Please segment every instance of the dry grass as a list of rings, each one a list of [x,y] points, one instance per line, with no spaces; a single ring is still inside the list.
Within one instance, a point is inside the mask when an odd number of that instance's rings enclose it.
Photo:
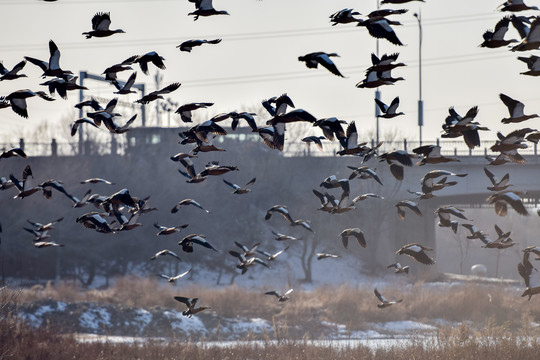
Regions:
[[[49,285],[39,288],[22,289],[18,298],[19,303],[33,303],[43,299],[70,302],[86,302],[107,303],[146,308],[161,307],[178,308],[179,304],[172,298],[176,295],[199,298],[201,306],[210,306],[215,313],[224,317],[256,317],[286,323],[290,326],[315,322],[326,321],[345,325],[352,330],[362,330],[366,323],[404,320],[427,321],[438,319],[454,322],[469,321],[482,327],[487,319],[492,319],[493,323],[517,330],[523,326],[523,316],[532,322],[540,323],[540,295],[529,301],[519,296],[520,291],[515,288],[501,285],[453,284],[442,284],[435,287],[420,283],[406,286],[392,286],[379,290],[388,298],[403,298],[403,302],[386,309],[377,309],[377,301],[372,288],[364,287],[355,288],[345,285],[337,287],[323,286],[309,292],[295,289],[290,300],[284,303],[278,303],[275,297],[263,295],[265,289],[248,289],[235,286],[208,288],[190,285],[184,288],[180,285],[159,284],[150,278],[126,277],[116,281],[114,286],[104,290],[86,290],[65,284]]]
[[[301,341],[266,342],[260,343],[241,342],[227,347],[216,346],[211,343],[194,344],[187,342],[176,342],[164,343],[151,341],[137,344],[81,343],[71,336],[61,336],[50,329],[34,330],[19,322],[14,330],[4,334],[0,359],[49,359],[64,360],[76,358],[80,360],[113,359],[117,360],[128,359],[187,359],[194,360],[227,359],[262,359],[273,360],[304,359],[308,360],[325,359],[371,359],[376,360],[399,359],[413,359],[422,360],[443,359],[482,360],[507,359],[536,360],[540,355],[540,341],[536,338],[522,338],[508,334],[504,327],[490,326],[480,332],[471,329],[464,325],[457,328],[440,331],[438,335],[431,339],[416,338],[404,345],[372,349],[363,345],[354,345],[340,346],[329,342],[320,344]]]

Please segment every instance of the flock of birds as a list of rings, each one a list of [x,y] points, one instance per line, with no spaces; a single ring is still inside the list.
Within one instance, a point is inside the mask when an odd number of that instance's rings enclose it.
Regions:
[[[341,145],[340,156],[352,156],[362,162],[360,166],[350,167],[351,175],[340,180],[336,175],[328,176],[313,193],[321,204],[318,210],[338,215],[353,210],[362,202],[385,198],[372,192],[351,196],[351,182],[356,179],[362,181],[371,180],[383,184],[375,169],[365,164],[374,159],[387,164],[396,181],[403,181],[405,168],[415,165],[433,165],[460,160],[442,155],[440,146],[428,145],[415,148],[411,154],[404,150],[379,153],[381,143],[370,146],[359,141],[355,121],[348,123],[335,117],[319,119],[304,109],[297,108],[287,93],[261,101],[269,117],[264,126],[258,126],[255,117],[263,114],[235,111],[219,114],[180,133],[182,145],[193,145],[192,150],[171,156],[171,160],[183,165],[179,172],[187,178],[186,183],[200,183],[213,176],[220,176],[239,169],[235,166],[211,161],[198,173],[194,161],[200,153],[226,151],[214,144],[214,137],[227,135],[228,131],[220,123],[229,120],[233,132],[243,120],[269,148],[283,151],[286,127],[298,122],[308,122],[321,133],[306,136],[302,140],[308,145],[313,144],[322,150],[325,141],[338,141]],[[78,216],[76,222],[88,229],[103,233],[115,233],[134,229],[142,225],[139,221],[140,216],[157,209],[151,207],[149,198],[142,199],[132,195],[126,188],[107,196],[87,191],[81,199],[69,193],[60,180],[50,179],[33,186],[34,175],[29,165],[24,168],[20,179],[14,175],[0,179],[0,190],[17,189],[15,198],[22,199],[40,192],[49,199],[54,189],[68,197],[76,209],[91,204],[97,209]],[[0,81],[11,81],[27,76],[20,73],[28,62],[41,68],[48,91],[19,90],[0,98],[0,108],[9,108],[22,117],[29,117],[27,99],[37,96],[46,101],[55,101],[55,93],[65,99],[70,90],[89,90],[77,84],[77,77],[60,67],[60,51],[52,39],[49,43],[49,61],[26,56],[9,71],[0,62]],[[519,11],[539,9],[527,6],[520,0],[508,0],[499,9],[513,13],[498,21],[494,31],[485,32],[482,47],[493,48],[517,43],[511,51],[526,51],[540,48],[540,16],[516,16]],[[358,18],[361,14],[351,9],[343,9],[330,15],[331,25],[355,24],[366,29],[373,36],[398,46],[402,45],[393,27],[402,24],[392,18],[407,13],[408,9],[377,9],[362,19]],[[103,75],[116,89],[113,93],[119,96],[137,92],[132,89],[138,72],[134,67],[137,63],[142,73],[148,75],[150,65],[165,70],[165,59],[153,51],[142,55],[134,55],[104,70]],[[466,217],[463,210],[451,205],[439,207],[435,212],[439,219],[438,226],[450,228],[456,234],[460,225],[471,233],[467,238],[480,240],[485,248],[505,249],[517,244],[495,224],[496,238],[492,240]],[[436,192],[457,184],[453,179],[466,176],[443,170],[431,170],[421,179],[419,191],[409,191],[415,198],[395,202],[398,218],[404,220],[409,213],[422,217],[421,200],[433,198]],[[118,101],[117,96],[104,105],[93,99],[76,104],[78,109],[88,109],[85,117],[75,120],[72,125],[72,137],[82,125],[100,128],[102,123],[111,134],[124,134],[136,119],[134,114],[121,126],[115,119],[124,115],[114,111]],[[530,128],[522,128],[505,135],[497,132],[498,140],[490,149],[500,154],[495,158],[488,158],[487,165],[499,165],[507,162],[526,163],[517,150],[527,147],[526,141],[538,143],[540,132]],[[462,117],[452,106],[442,126],[444,138],[462,138],[470,149],[480,146],[479,131],[489,130],[475,121],[479,109],[475,105]],[[510,190],[509,173],[499,180],[486,166],[485,171],[491,185],[487,189],[494,193],[487,198],[498,216],[506,216],[509,206],[522,215],[529,215],[521,199],[522,192]],[[391,70],[406,65],[397,61],[399,54],[371,55],[372,66],[366,70],[366,77],[355,86],[359,88],[374,88],[395,83],[405,79],[392,77]],[[244,274],[253,266],[267,267],[289,248],[288,246],[274,253],[260,249],[258,244],[247,246],[235,240],[236,249],[227,251],[237,261],[235,266]],[[522,296],[531,296],[540,293],[540,278],[529,257],[533,253],[540,256],[540,247],[531,246],[523,250],[523,260],[517,267],[527,286]],[[63,218],[45,224],[28,220],[34,228],[24,228],[34,236],[34,245],[39,248],[65,246],[50,240],[52,230]],[[309,68],[316,68],[320,65],[336,76],[343,77],[332,59],[340,55],[318,51],[297,57]],[[105,37],[125,32],[120,29],[111,29],[110,13],[97,13],[91,20],[92,30],[82,33],[87,39]],[[504,124],[522,122],[539,116],[524,114],[524,104],[501,93],[500,100],[508,107],[509,116],[500,121]],[[266,211],[265,220],[269,221],[274,214],[282,216],[290,226],[303,228],[309,233],[316,233],[309,220],[293,218],[286,205],[274,205]],[[407,255],[419,263],[428,266],[436,262],[428,253],[431,249],[419,243],[410,243],[397,250],[396,255]],[[182,238],[178,244],[183,252],[192,253],[198,247],[221,253],[204,235],[193,233]],[[188,0],[195,4],[194,21],[203,16],[228,15],[227,11],[214,9],[212,0]],[[342,230],[339,236],[345,249],[349,246],[349,239],[355,239],[359,246],[366,248],[370,242],[358,226]],[[184,123],[193,123],[193,111],[213,106],[212,102],[195,102],[182,105],[175,111]],[[136,102],[142,104],[158,101],[182,86],[178,81],[139,98]],[[392,118],[404,114],[398,111],[399,96],[388,105],[376,99],[382,118]],[[179,50],[189,52],[196,46],[219,44],[223,39],[203,40],[193,39],[178,45]],[[191,316],[208,307],[196,307],[199,299],[176,296],[187,308],[182,314]],[[254,177],[242,186],[223,180],[237,196],[248,194],[256,181]],[[528,64],[529,70],[525,75],[540,76],[540,63],[537,56],[518,58]],[[187,206],[195,207],[206,213],[210,212],[195,199],[184,199],[172,207],[171,214]],[[166,226],[155,223],[159,236],[175,235],[189,225]],[[0,159],[27,156],[21,148],[13,148],[0,153]],[[384,309],[403,300],[386,300],[377,289],[373,291],[380,302],[377,306]],[[151,256],[150,261],[167,256],[180,260],[180,255],[168,249],[164,249]],[[290,298],[293,288],[281,293],[274,290],[265,293],[283,302]],[[511,22],[523,40],[503,40]],[[400,275],[409,273],[409,267],[396,262],[387,266]],[[273,231],[276,241],[292,242],[302,239]],[[177,275],[158,274],[169,282],[175,282],[190,273],[190,269]],[[83,179],[82,184],[113,184],[104,178]],[[381,4],[404,4],[415,0],[383,0]],[[341,257],[335,254],[317,253],[318,260]],[[119,80],[119,73],[132,70],[126,82]],[[331,194],[336,188],[341,194]]]

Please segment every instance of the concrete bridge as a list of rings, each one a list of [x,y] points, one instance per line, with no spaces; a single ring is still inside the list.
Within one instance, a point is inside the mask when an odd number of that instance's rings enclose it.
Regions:
[[[525,166],[511,163],[500,166],[491,166],[490,170],[500,179],[508,171],[512,185],[509,190],[525,191],[524,202],[530,210],[530,217],[519,216],[511,208],[507,217],[499,217],[485,200],[490,194],[486,188],[490,183],[483,170],[487,163],[484,154],[489,152],[487,147],[470,151],[459,146],[459,142],[440,142],[447,156],[456,154],[459,161],[436,165],[415,166],[405,169],[405,177],[402,182],[395,180],[390,173],[386,163],[372,159],[366,165],[376,169],[385,186],[379,185],[373,181],[355,180],[351,181],[351,197],[371,191],[385,196],[385,202],[367,201],[357,204],[358,210],[343,215],[305,214],[315,222],[333,222],[335,227],[349,227],[355,223],[369,233],[371,254],[367,256],[359,250],[358,255],[381,266],[397,261],[413,265],[417,273],[428,272],[426,266],[419,266],[407,258],[394,256],[396,249],[407,243],[417,242],[435,248],[436,265],[431,270],[467,273],[471,265],[477,263],[487,264],[489,275],[518,278],[516,266],[520,259],[522,249],[529,245],[539,245],[540,219],[535,211],[540,201],[540,160],[534,147],[522,152],[527,160]],[[256,168],[258,182],[268,181],[268,196],[281,187],[282,196],[268,201],[288,203],[294,193],[302,192],[301,198],[305,208],[314,209],[318,206],[316,198],[311,193],[311,189],[318,189],[321,181],[331,174],[343,179],[351,175],[347,165],[360,166],[360,158],[335,156],[333,148],[327,143],[327,153],[321,153],[315,149],[307,150],[305,144],[290,139],[288,151],[281,153],[265,148],[256,133],[232,133],[218,141],[228,152],[217,154],[201,154],[200,168],[210,159],[228,163],[239,163],[250,156],[263,159]],[[64,143],[54,141],[48,144],[21,143],[27,150],[35,175],[46,172],[48,177],[56,177],[63,180],[73,177],[73,171],[81,176],[94,176],[100,162],[138,164],[137,168],[146,168],[157,156],[164,165],[152,170],[161,178],[173,177],[170,184],[178,184],[176,165],[169,161],[168,157],[180,151],[189,151],[178,144],[177,128],[160,128],[153,131],[147,128],[128,131],[129,136],[116,138],[114,142],[90,142],[84,148],[86,154],[78,154],[78,142]],[[481,229],[491,235],[495,223],[506,231],[512,231],[512,238],[519,244],[503,251],[482,248],[479,240],[466,240],[467,230],[460,227],[456,235],[450,229],[437,227],[438,218],[433,213],[440,206],[449,204],[464,208],[467,217]],[[420,191],[420,180],[427,172],[436,169],[442,169],[458,173],[468,173],[465,178],[456,178],[458,184],[435,193],[436,198],[419,201],[423,217],[408,212],[405,221],[398,220],[394,205],[396,201],[416,198],[406,190]],[[118,167],[110,166],[99,174],[104,177],[110,176],[131,189],[141,187],[142,182],[133,177],[133,171],[119,171]],[[2,161],[1,176],[21,172],[20,166],[27,161]],[[384,150],[405,149],[411,150],[419,144],[409,142],[386,143]],[[380,243],[373,249],[374,242]],[[261,206],[267,206],[268,199]]]

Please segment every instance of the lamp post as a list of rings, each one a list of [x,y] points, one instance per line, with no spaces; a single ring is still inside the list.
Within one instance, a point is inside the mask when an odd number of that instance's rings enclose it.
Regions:
[[[419,145],[422,146],[422,137],[423,115],[423,111],[422,88],[422,44],[423,36],[421,20],[421,16],[420,12],[418,13],[414,13],[414,17],[417,19],[419,27],[419,90],[418,111],[418,115],[419,137]]]
[[[375,102],[375,107],[376,127],[376,144],[380,143],[379,142],[379,120],[380,110],[377,104]],[[378,58],[379,56],[379,40],[377,37],[376,42],[376,54]],[[378,87],[375,92],[375,98],[380,101],[380,92]],[[376,0],[377,4],[377,10],[381,9],[380,8],[380,1]]]

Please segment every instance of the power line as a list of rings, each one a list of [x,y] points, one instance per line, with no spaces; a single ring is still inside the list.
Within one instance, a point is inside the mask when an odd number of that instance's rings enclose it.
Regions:
[[[138,45],[161,45],[177,43],[183,39],[210,38],[218,37],[227,39],[227,41],[236,41],[297,36],[332,35],[362,31],[355,26],[353,27],[346,27],[334,28],[324,27],[297,29],[244,33],[220,34],[196,36],[172,37],[161,37],[141,39],[103,42],[84,43],[78,42],[71,42],[62,44],[62,48],[65,49],[124,47]],[[470,22],[495,17],[491,14],[472,14],[470,15],[464,15],[448,17],[441,17],[424,20],[426,26]],[[5,52],[21,50],[38,50],[47,48],[47,44],[14,44],[10,45],[0,45],[0,50]],[[414,26],[415,22],[410,21],[404,23],[404,27]]]

